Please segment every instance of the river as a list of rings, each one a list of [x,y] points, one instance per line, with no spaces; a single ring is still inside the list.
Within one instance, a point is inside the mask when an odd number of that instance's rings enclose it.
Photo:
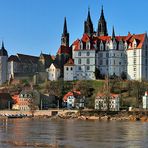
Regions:
[[[15,142],[28,143],[28,146],[21,144],[16,147],[21,148],[34,148],[33,143],[50,144],[58,143],[59,148],[148,148],[148,123],[140,122],[116,121],[92,121],[70,120],[61,120],[39,119],[0,119],[0,148],[16,148]]]

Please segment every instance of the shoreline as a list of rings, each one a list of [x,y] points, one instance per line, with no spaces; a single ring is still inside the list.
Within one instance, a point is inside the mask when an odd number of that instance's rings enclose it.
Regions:
[[[107,121],[137,121],[148,122],[148,111],[130,111],[108,112],[103,111],[87,110],[80,110],[82,111],[76,110],[39,110],[35,112],[33,118],[29,111],[16,111],[4,110],[0,110],[0,119],[15,118],[31,118],[40,119],[47,118],[53,120],[63,119],[68,120],[68,119],[85,120],[90,120]]]

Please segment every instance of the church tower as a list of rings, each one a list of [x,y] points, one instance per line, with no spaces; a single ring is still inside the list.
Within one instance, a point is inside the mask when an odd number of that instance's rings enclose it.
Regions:
[[[7,81],[8,65],[7,61],[8,59],[8,54],[4,46],[4,42],[2,42],[2,46],[0,50],[0,85]]]
[[[101,15],[99,20],[98,25],[97,35],[100,36],[108,36],[107,29],[107,25],[104,15],[103,7],[102,5]]]
[[[89,7],[88,9],[88,14],[87,19],[84,23],[84,33],[88,34],[89,36],[93,35],[94,31],[93,28],[93,24],[91,20],[90,11]]]
[[[69,34],[67,30],[67,25],[66,16],[64,19],[64,24],[63,31],[61,39],[61,45],[68,47],[69,47]]]

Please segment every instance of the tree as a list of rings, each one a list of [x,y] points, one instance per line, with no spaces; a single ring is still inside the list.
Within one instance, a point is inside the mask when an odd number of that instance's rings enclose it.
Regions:
[[[74,88],[76,91],[80,91],[81,95],[81,97],[84,97],[86,105],[87,106],[89,106],[92,101],[90,97],[92,96],[94,89],[91,84],[90,81],[82,80],[81,81],[77,81],[77,82],[74,87]]]
[[[32,92],[32,95],[28,100],[29,105],[28,105],[30,109],[30,111],[32,115],[33,118],[34,116],[34,114],[38,108],[37,101],[35,95],[34,96]]]
[[[136,100],[136,107],[139,107],[139,102],[142,97],[143,96],[146,89],[146,86],[143,80],[142,82],[137,81],[133,81],[133,86],[132,84],[133,88],[133,95],[135,96]]]
[[[57,103],[58,107],[61,106],[62,102],[62,98],[64,93],[64,84],[62,83],[65,83],[61,80],[57,81],[50,81],[48,85],[49,86],[45,86],[47,87],[49,96],[55,96],[55,98],[56,98],[58,102]]]

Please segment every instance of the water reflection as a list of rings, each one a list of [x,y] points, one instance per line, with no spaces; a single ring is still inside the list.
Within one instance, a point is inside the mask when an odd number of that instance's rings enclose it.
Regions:
[[[25,147],[31,148],[39,146],[40,148],[41,144],[48,147],[50,144],[54,144],[58,143],[60,148],[86,148],[111,147],[115,147],[125,148],[129,147],[131,148],[135,148],[147,147],[148,143],[148,133],[147,131],[148,127],[148,123],[134,122],[121,122],[115,121],[107,122],[91,121],[69,120],[62,120],[56,121],[58,120],[42,119],[38,120],[28,119],[4,119],[0,121],[0,148],[15,148],[18,143],[19,148],[27,148]]]

